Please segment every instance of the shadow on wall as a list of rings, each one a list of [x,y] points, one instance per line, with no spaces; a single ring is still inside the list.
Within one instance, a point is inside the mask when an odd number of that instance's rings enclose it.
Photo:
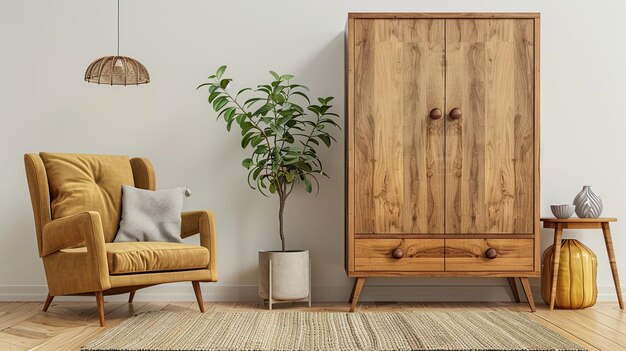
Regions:
[[[345,142],[344,133],[345,127],[344,35],[343,31],[338,33],[307,61],[303,62],[300,70],[293,73],[299,82],[305,84],[316,79],[323,82],[322,86],[309,86],[316,97],[334,96],[333,110],[341,116],[339,123],[343,130],[332,131],[332,135],[337,139],[337,143],[332,145],[330,149],[323,146],[317,149],[329,178],[320,177],[320,191],[317,197],[313,194],[309,194],[299,187],[288,201],[286,213],[286,232],[289,247],[297,249],[309,249],[312,262],[312,275],[313,285],[339,285],[343,281],[347,285],[349,281],[344,269],[344,195],[345,191],[344,156]],[[319,66],[325,68],[320,74]]]

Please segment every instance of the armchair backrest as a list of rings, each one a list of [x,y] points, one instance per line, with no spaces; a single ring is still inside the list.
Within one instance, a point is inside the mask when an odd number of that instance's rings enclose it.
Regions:
[[[124,184],[134,186],[149,190],[156,190],[156,181],[152,165],[147,159],[139,158],[130,159],[126,156],[91,155],[81,154],[41,153],[25,155],[25,164],[35,221],[39,250],[41,254],[42,241],[41,237],[44,226],[52,220],[85,211],[96,211],[100,213],[105,241],[112,242],[117,232],[121,216],[121,201],[122,191],[120,187]]]

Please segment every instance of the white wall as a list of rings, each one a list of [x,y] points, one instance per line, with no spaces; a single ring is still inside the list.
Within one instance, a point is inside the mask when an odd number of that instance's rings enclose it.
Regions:
[[[227,64],[237,87],[266,81],[270,69],[294,74],[317,94],[337,96],[336,109],[343,112],[343,34],[347,11],[539,11],[542,15],[541,56],[541,193],[542,215],[549,215],[549,203],[569,203],[584,183],[593,185],[604,201],[606,214],[626,221],[625,180],[626,119],[621,105],[626,95],[626,23],[623,19],[626,1],[461,1],[442,0],[418,1],[329,0],[293,1],[208,1],[122,0],[121,53],[139,59],[149,70],[153,82],[141,87],[111,87],[84,83],[82,76],[87,65],[96,57],[115,54],[115,1],[66,0],[3,0],[0,5],[0,195],[0,299],[40,299],[46,293],[44,273],[36,251],[34,228],[22,158],[25,152],[46,151],[118,154],[149,157],[155,165],[160,189],[187,184],[195,194],[184,204],[186,209],[213,209],[217,215],[220,283],[205,285],[204,291],[209,299],[255,299],[257,249],[278,249],[276,199],[265,199],[247,187],[241,161],[245,156],[236,134],[229,134],[208,107],[205,91],[194,90],[218,65]],[[312,250],[314,300],[346,300],[351,283],[343,270],[343,137],[338,133],[340,144],[320,154],[332,179],[323,181],[318,198],[299,191],[289,199],[287,214],[288,247]],[[398,279],[373,281],[368,284],[392,287],[366,287],[363,299],[509,299],[503,279]],[[597,253],[599,262],[598,282],[602,299],[613,299],[612,281],[600,232],[571,232],[567,236],[580,238]],[[150,288],[138,294],[139,299],[192,299],[191,287],[186,284]],[[619,268],[626,280],[625,225],[619,222],[613,226]],[[542,243],[546,248],[552,235],[544,232]]]

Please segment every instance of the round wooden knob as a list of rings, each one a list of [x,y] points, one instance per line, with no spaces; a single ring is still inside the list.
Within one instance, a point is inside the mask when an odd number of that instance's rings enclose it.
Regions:
[[[461,109],[457,108],[455,108],[450,111],[450,117],[453,119],[460,119],[462,117],[462,113]]]
[[[497,250],[493,248],[489,248],[485,253],[486,257],[490,259],[493,259],[497,257]]]
[[[392,257],[396,259],[401,259],[403,257],[404,253],[402,249],[401,248],[397,248],[392,251]]]
[[[435,120],[440,119],[443,115],[442,110],[438,108],[435,108],[430,111],[430,117]]]

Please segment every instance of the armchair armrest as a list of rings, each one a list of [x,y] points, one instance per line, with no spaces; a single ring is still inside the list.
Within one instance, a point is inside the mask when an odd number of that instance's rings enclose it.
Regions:
[[[105,253],[104,242],[104,238],[100,215],[97,211],[87,211],[54,220],[45,225],[43,229],[43,241],[41,257],[44,257],[59,250],[70,247],[79,245],[83,242],[89,251],[97,251],[100,249]]]
[[[41,257],[46,257],[65,248],[84,244],[87,250],[86,254],[77,257],[75,274],[90,276],[78,286],[73,282],[63,284],[56,282],[60,286],[61,294],[90,291],[102,291],[110,288],[109,275],[105,242],[100,214],[95,211],[86,211],[69,216],[53,220],[44,226],[42,236],[42,246]],[[50,259],[57,260],[57,258],[50,257]]]
[[[207,248],[210,253],[210,260],[208,269],[210,270],[214,281],[217,281],[216,258],[216,229],[214,215],[212,211],[190,211],[181,213],[181,238],[185,238],[196,234],[200,234],[200,245]]]

